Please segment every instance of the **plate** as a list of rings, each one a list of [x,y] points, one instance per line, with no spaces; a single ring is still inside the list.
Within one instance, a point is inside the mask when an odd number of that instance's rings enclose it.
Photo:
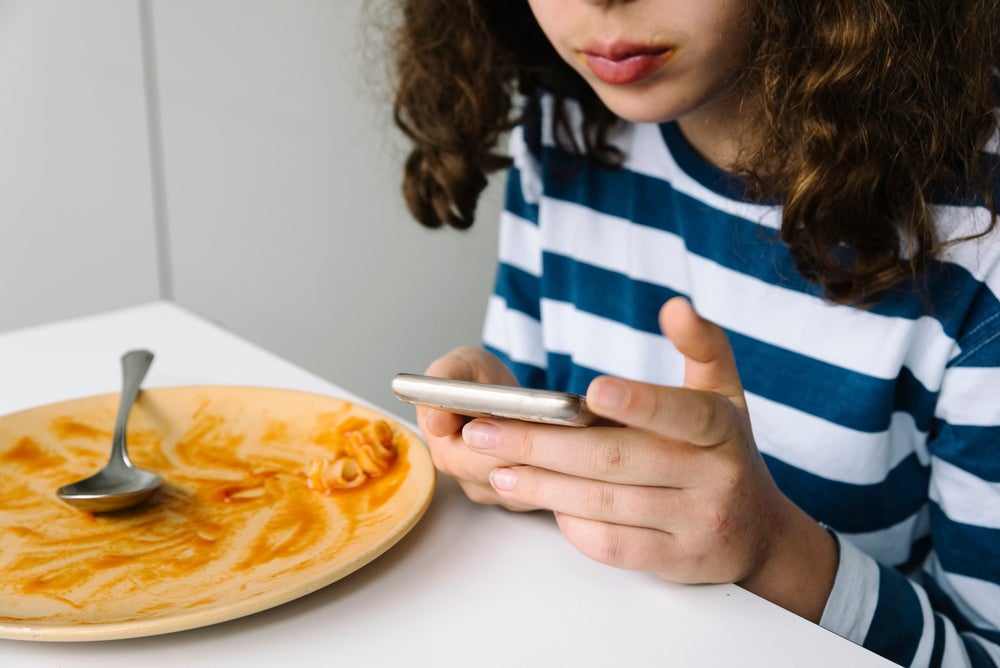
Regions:
[[[209,625],[258,612],[308,594],[356,571],[388,550],[418,522],[433,495],[435,473],[428,452],[419,437],[395,420],[372,409],[331,397],[282,389],[247,387],[173,387],[142,390],[128,423],[129,454],[134,464],[161,474],[165,487],[144,506],[116,513],[92,514],[70,507],[55,496],[56,488],[97,471],[107,461],[119,394],[100,395],[0,416],[0,638],[53,641],[107,640],[161,634]]]

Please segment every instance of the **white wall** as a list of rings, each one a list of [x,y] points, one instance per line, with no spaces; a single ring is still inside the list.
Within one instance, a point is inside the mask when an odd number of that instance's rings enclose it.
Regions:
[[[431,359],[458,344],[478,342],[481,318],[492,279],[500,183],[494,183],[481,209],[481,222],[469,233],[424,230],[407,216],[399,191],[403,153],[399,134],[391,125],[388,93],[380,83],[383,64],[362,8],[375,4],[364,0],[153,0],[150,5],[156,77],[143,77],[137,0],[0,1],[0,36],[14,31],[38,55],[67,40],[83,52],[107,54],[93,79],[121,79],[121,90],[81,83],[73,76],[38,67],[33,59],[11,76],[0,61],[0,83],[28,88],[40,76],[53,96],[87,88],[88,125],[99,125],[86,148],[87,162],[70,177],[51,182],[47,173],[22,174],[12,191],[46,190],[54,202],[101,202],[118,208],[70,218],[45,208],[31,227],[11,224],[33,203],[19,193],[7,204],[8,188],[0,184],[0,225],[30,253],[0,251],[13,268],[1,268],[3,309],[13,314],[0,321],[0,329],[81,312],[52,297],[89,259],[47,263],[52,277],[43,285],[32,285],[8,308],[8,282],[43,259],[49,238],[71,235],[63,247],[93,249],[125,230],[130,235],[117,249],[137,249],[143,264],[155,264],[156,249],[169,261],[164,285],[157,291],[155,271],[103,301],[89,300],[86,312],[165,296],[300,365],[394,411],[406,410],[391,397],[388,384],[396,370],[422,370]],[[162,169],[161,205],[153,204],[142,83],[158,82],[152,119],[154,165]],[[36,133],[48,133],[54,124],[14,101],[0,114],[0,138],[13,134],[11,118],[31,117]],[[66,122],[62,142],[51,149],[51,162],[72,157],[81,141]],[[31,30],[5,15],[46,14],[48,22]],[[160,208],[167,238],[157,246],[153,211]],[[126,276],[123,267],[105,267],[104,283]],[[14,173],[18,158],[3,157],[3,175]],[[30,154],[38,141],[20,140],[16,152]],[[92,295],[94,287],[78,285],[78,290]],[[1,53],[10,39],[0,38]]]
[[[408,217],[399,192],[402,158],[398,133],[391,127],[388,95],[377,83],[383,67],[362,23],[362,0],[164,0],[154,4],[167,195],[176,299],[287,358],[393,410],[400,408],[387,387],[396,370],[421,370],[435,356],[460,343],[478,341],[482,313],[492,278],[496,213],[484,212],[485,223],[470,234],[425,231]]]
[[[0,5],[0,330],[156,299],[158,291],[141,55],[136,2],[100,2],[1,0]]]

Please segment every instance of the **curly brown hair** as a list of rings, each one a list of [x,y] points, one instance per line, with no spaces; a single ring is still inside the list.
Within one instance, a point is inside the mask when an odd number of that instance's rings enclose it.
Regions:
[[[781,236],[803,276],[819,284],[832,302],[870,305],[894,285],[917,280],[946,243],[936,229],[930,206],[930,193],[941,186],[983,202],[997,221],[995,170],[982,159],[984,147],[997,128],[997,66],[1000,62],[1000,4],[995,0],[827,0],[805,3],[800,0],[750,0],[751,57],[740,85],[749,107],[762,109],[734,171],[744,178],[751,196],[783,202]],[[511,164],[497,148],[502,136],[534,109],[543,90],[556,96],[556,135],[566,149],[610,166],[620,159],[607,137],[617,119],[552,49],[525,0],[396,0],[403,12],[394,40],[396,80],[394,120],[413,143],[404,174],[404,194],[411,212],[423,225],[467,228],[474,221],[476,204],[490,173]],[[565,100],[572,99],[583,109],[585,146],[574,146],[566,126]]]

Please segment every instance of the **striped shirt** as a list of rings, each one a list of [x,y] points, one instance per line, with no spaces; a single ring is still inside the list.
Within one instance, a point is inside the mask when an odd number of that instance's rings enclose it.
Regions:
[[[734,350],[759,448],[781,490],[816,520],[835,530],[842,550],[835,582],[821,625],[904,666],[1000,665],[1000,232],[952,246],[928,270],[929,299],[899,288],[868,310],[825,302],[818,288],[798,275],[786,246],[777,239],[781,209],[748,201],[738,181],[700,158],[673,124],[623,124],[612,139],[627,157],[622,168],[608,169],[560,150],[551,133],[551,100],[545,99],[543,116],[514,131],[509,148],[514,159],[501,221],[497,282],[487,309],[483,344],[511,367],[523,385],[584,393],[594,376],[608,374],[667,385],[681,385],[684,360],[658,329],[659,306],[677,294],[689,298],[699,313],[724,328]],[[942,237],[959,238],[985,228],[991,217],[981,204],[934,202]]]

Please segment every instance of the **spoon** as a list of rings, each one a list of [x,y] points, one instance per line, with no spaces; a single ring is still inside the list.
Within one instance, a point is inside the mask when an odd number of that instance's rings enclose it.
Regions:
[[[107,512],[124,509],[138,504],[147,499],[162,486],[163,480],[157,475],[134,466],[129,459],[126,448],[126,426],[131,408],[138,394],[141,383],[153,361],[153,353],[143,350],[134,350],[122,355],[123,385],[118,413],[113,434],[111,454],[107,465],[96,474],[58,489],[57,494],[63,501],[81,509],[94,512]]]

